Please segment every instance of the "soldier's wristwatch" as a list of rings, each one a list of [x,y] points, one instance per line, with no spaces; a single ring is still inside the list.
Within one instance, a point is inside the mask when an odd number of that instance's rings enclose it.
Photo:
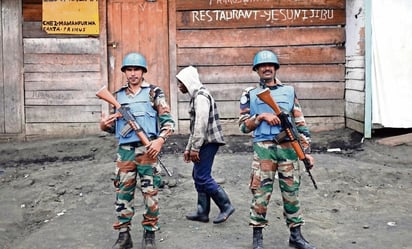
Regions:
[[[164,140],[164,141],[165,143],[167,139],[166,136],[162,135],[160,135],[158,136]]]

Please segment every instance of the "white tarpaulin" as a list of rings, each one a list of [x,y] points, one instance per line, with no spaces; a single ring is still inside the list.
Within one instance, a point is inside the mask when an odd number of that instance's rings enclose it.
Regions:
[[[372,122],[375,126],[377,124],[389,128],[412,128],[412,20],[412,0],[380,0],[378,1],[371,1],[372,5],[371,19],[372,29],[372,65],[371,69],[372,105]]]

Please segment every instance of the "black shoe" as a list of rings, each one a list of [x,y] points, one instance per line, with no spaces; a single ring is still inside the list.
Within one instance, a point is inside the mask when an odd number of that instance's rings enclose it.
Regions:
[[[155,238],[155,232],[153,231],[149,231],[145,230],[143,233],[142,245],[142,249],[156,249]]]
[[[219,208],[220,212],[213,222],[213,223],[217,224],[226,221],[229,217],[231,215],[235,212],[235,208],[232,206],[228,196],[224,190],[219,185],[219,187],[215,192],[211,194],[211,197],[216,204]]]
[[[204,222],[208,222],[209,221],[210,203],[210,196],[205,193],[202,193],[198,192],[198,196],[197,211],[194,212],[190,214],[186,215],[186,217],[188,220]]]
[[[263,249],[263,240],[262,227],[254,227],[253,230],[253,249]]]
[[[120,232],[117,240],[113,246],[112,249],[129,249],[133,247],[133,245],[131,237],[129,231],[125,231],[127,232]]]
[[[310,244],[309,242],[305,240],[301,233],[301,229],[300,226],[296,226],[298,227],[292,227],[290,230],[291,234],[290,235],[289,241],[289,245],[296,248],[297,249],[316,249],[316,247],[311,245]]]

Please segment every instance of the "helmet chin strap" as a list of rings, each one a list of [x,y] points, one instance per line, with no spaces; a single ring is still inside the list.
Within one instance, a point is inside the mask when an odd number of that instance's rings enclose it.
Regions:
[[[262,78],[261,77],[260,82],[265,84],[270,82],[274,80],[274,78],[266,79]]]
[[[263,87],[268,83],[272,81],[274,81],[276,84],[276,77],[272,78],[260,78],[260,85]]]

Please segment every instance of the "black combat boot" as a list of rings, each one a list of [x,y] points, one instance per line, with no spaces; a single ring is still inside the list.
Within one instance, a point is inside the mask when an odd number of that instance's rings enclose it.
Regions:
[[[209,221],[209,217],[208,217],[210,210],[210,196],[207,194],[203,192],[198,192],[197,211],[194,212],[187,215],[186,216],[187,219],[194,221],[207,222]]]
[[[301,227],[299,226],[295,227],[291,227],[290,232],[289,245],[294,247],[298,249],[316,249],[316,247],[311,245],[310,244],[309,242],[305,240],[301,233]]]
[[[155,232],[153,231],[144,230],[143,234],[142,245],[142,249],[156,249],[155,238]]]
[[[219,208],[220,212],[213,222],[213,223],[217,224],[226,221],[229,217],[231,215],[235,212],[235,208],[231,205],[229,198],[224,190],[219,185],[219,187],[215,192],[211,194],[211,197],[216,204]]]
[[[262,227],[254,227],[253,230],[253,249],[263,249],[263,240]]]
[[[133,245],[131,237],[129,231],[124,231],[126,232],[120,232],[117,240],[113,246],[112,249],[129,249],[133,247]]]

